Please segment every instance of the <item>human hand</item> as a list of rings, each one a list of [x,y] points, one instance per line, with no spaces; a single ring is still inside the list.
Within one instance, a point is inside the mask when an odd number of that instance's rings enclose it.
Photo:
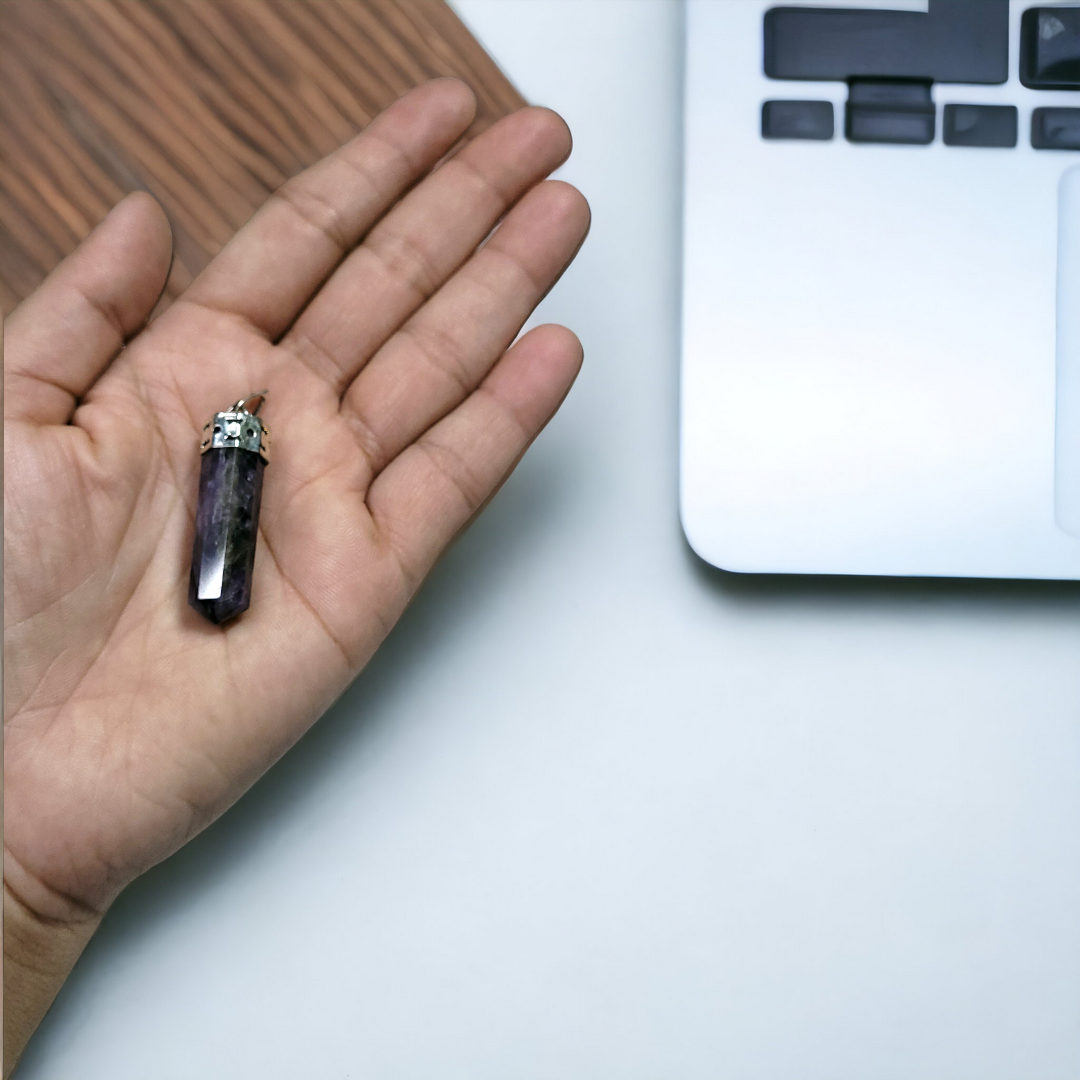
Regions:
[[[572,260],[588,229],[588,207],[575,188],[542,179],[569,155],[570,135],[558,116],[527,108],[501,121],[431,173],[469,126],[475,103],[464,84],[440,79],[406,95],[345,147],[282,187],[169,310],[142,330],[168,273],[171,239],[163,213],[146,195],[130,195],[12,316],[7,325],[5,388],[6,817],[5,893],[10,1065],[110,902],[133,878],[178,848],[223,811],[326,710],[371,656],[443,549],[499,486],[566,394],[582,358],[577,338],[561,327],[540,326],[510,346],[531,311]],[[212,413],[265,386],[271,390],[263,414],[274,435],[264,488],[251,608],[231,624],[212,625],[187,605],[201,426]]]

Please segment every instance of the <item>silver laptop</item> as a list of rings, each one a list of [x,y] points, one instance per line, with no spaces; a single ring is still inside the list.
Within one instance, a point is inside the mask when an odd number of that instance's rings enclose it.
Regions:
[[[686,536],[700,556],[721,568],[742,572],[1080,579],[1080,5],[973,0],[778,6],[759,0],[688,0],[686,30],[684,302],[682,356],[681,509]]]

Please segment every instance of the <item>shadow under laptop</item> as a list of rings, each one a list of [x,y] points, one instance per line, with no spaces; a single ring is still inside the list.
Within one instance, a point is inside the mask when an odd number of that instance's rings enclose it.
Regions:
[[[699,583],[729,603],[762,608],[778,608],[826,604],[830,608],[871,606],[880,610],[883,604],[896,608],[943,606],[958,606],[1004,614],[1014,611],[1035,609],[1080,614],[1080,581],[1057,581],[1001,579],[769,574],[741,574],[718,569],[700,558],[684,539],[683,554],[691,573]]]

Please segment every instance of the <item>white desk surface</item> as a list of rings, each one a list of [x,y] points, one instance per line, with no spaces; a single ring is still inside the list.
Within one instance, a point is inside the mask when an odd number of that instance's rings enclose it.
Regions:
[[[479,523],[456,545],[367,671],[316,729],[220,823],[130,889],[110,914],[28,1052],[19,1080],[340,1080],[1076,1080],[1080,1062],[1080,587],[1048,584],[744,579],[709,570],[687,551],[676,516],[681,9],[654,0],[458,0],[458,9],[529,99],[560,109],[574,129],[577,151],[562,175],[581,186],[595,209],[592,238],[541,314],[574,327],[585,343],[586,367],[565,408]]]

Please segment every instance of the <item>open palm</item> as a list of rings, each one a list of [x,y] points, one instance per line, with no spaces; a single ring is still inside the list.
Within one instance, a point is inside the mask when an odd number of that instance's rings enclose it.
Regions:
[[[140,332],[167,276],[171,242],[161,209],[146,195],[130,196],[8,321],[6,347],[6,881],[24,907],[50,920],[100,912],[133,877],[180,846],[239,796],[333,701],[381,642],[440,553],[503,480],[565,395],[582,357],[577,339],[562,327],[539,327],[510,346],[530,312],[572,259],[588,228],[588,207],[573,187],[542,179],[570,153],[569,132],[549,111],[528,108],[506,118],[433,171],[472,121],[474,101],[462,83],[442,79],[409,93],[336,154],[284,185],[172,307]],[[272,432],[250,610],[231,623],[216,627],[187,606],[187,586],[203,423],[212,413],[263,387],[270,390],[262,416]]]

